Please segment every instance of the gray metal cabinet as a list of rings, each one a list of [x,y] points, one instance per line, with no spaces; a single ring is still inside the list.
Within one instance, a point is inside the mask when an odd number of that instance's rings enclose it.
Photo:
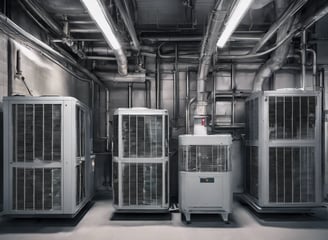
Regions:
[[[93,174],[90,156],[90,127],[89,110],[84,104],[71,97],[28,97],[16,96],[4,98],[4,190],[4,214],[18,216],[28,215],[32,216],[59,215],[72,217],[93,197]]]

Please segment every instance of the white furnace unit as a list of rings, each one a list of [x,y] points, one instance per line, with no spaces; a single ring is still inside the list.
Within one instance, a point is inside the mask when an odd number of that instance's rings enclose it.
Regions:
[[[266,212],[301,212],[311,210],[311,208],[321,206],[322,198],[322,185],[321,134],[322,131],[321,126],[321,96],[320,92],[291,89],[284,89],[286,90],[268,91],[255,93],[247,99],[246,104],[246,174],[245,188],[246,192],[243,199],[257,211]]]
[[[179,138],[179,206],[180,210],[185,216],[187,223],[191,220],[190,215],[195,213],[206,214],[221,214],[223,220],[227,222],[232,206],[232,194],[230,149],[232,143],[232,139],[231,135],[181,135]]]
[[[169,201],[168,197],[169,187],[168,181],[169,171],[168,163],[169,145],[168,141],[169,137],[168,113],[167,110],[161,110],[142,108],[120,108],[115,111],[113,118],[113,195],[113,204],[117,211],[134,212],[148,212],[167,211],[169,206]]]
[[[80,211],[91,198],[93,194],[93,173],[90,158],[89,110],[86,106],[74,98],[70,97],[32,97],[15,96],[4,98],[4,214],[17,217],[24,216],[50,216],[73,217]]]

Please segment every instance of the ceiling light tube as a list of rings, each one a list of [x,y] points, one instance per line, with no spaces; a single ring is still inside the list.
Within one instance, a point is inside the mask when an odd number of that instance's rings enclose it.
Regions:
[[[238,0],[231,13],[222,33],[221,34],[217,43],[217,47],[222,48],[223,48],[225,44],[228,40],[239,24],[242,19],[249,8],[253,0]]]
[[[107,16],[103,5],[101,1],[102,0],[81,0],[88,11],[91,17],[96,23],[100,29],[106,40],[110,45],[112,48],[116,50],[121,48],[121,46],[113,28],[110,21]]]

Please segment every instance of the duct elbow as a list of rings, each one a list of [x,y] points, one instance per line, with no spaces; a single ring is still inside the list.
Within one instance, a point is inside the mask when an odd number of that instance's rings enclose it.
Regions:
[[[126,56],[121,48],[117,50],[115,50],[115,55],[117,60],[118,68],[118,73],[123,76],[126,76],[128,73],[128,67],[127,60]]]

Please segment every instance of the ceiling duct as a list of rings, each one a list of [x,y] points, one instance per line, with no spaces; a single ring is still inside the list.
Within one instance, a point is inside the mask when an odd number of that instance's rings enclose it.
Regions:
[[[226,16],[233,2],[234,1],[228,0],[218,0],[216,3],[214,8],[210,16],[207,27],[205,36],[202,42],[200,57],[200,62],[198,70],[197,81],[197,105],[195,111],[195,115],[202,115],[202,116],[206,115],[207,97],[207,92],[205,92],[205,84],[211,63],[213,53],[214,53],[218,39],[219,34],[224,22]]]
[[[139,51],[140,49],[140,44],[135,30],[134,25],[130,16],[128,13],[128,9],[124,7],[121,1],[122,0],[115,0],[114,2],[120,13],[120,15],[123,21],[130,36],[132,40],[132,43],[133,49]]]
[[[262,86],[265,80],[272,76],[273,73],[281,68],[285,62],[286,59],[289,52],[290,46],[292,39],[290,38],[283,43],[280,47],[275,50],[270,59],[265,62],[261,67],[257,73],[254,80],[253,87],[253,91],[262,91]],[[292,28],[296,26],[295,21],[295,17],[291,16],[279,29],[277,32],[277,43],[284,39],[286,35],[290,32]],[[284,0],[275,0],[276,8],[276,15],[279,17],[288,6],[288,1]]]
[[[279,17],[276,22],[273,23],[270,28],[267,32],[262,38],[255,46],[252,50],[251,53],[253,54],[258,52],[273,36],[278,30],[280,28],[285,24],[289,24],[288,22],[292,16],[294,16],[305,4],[308,0],[295,0],[286,8],[287,7],[280,9],[276,9],[276,13],[277,15],[279,11]],[[290,1],[283,1],[285,5]]]
[[[96,72],[96,75],[102,79],[102,81],[107,82],[107,81],[116,82],[122,82],[129,83],[133,82],[134,83],[140,82],[145,82],[146,78],[146,74],[144,72],[140,73],[130,73],[125,76],[121,76],[121,75],[115,73],[103,72]]]
[[[101,31],[108,45],[112,48],[117,61],[118,69],[118,73],[121,75],[127,75],[128,70],[127,67],[127,58],[121,44],[121,37],[119,36],[118,29],[114,21],[111,16],[106,9],[102,0],[98,0],[94,1],[90,0],[82,0],[83,4],[88,11],[90,16],[95,22]]]

